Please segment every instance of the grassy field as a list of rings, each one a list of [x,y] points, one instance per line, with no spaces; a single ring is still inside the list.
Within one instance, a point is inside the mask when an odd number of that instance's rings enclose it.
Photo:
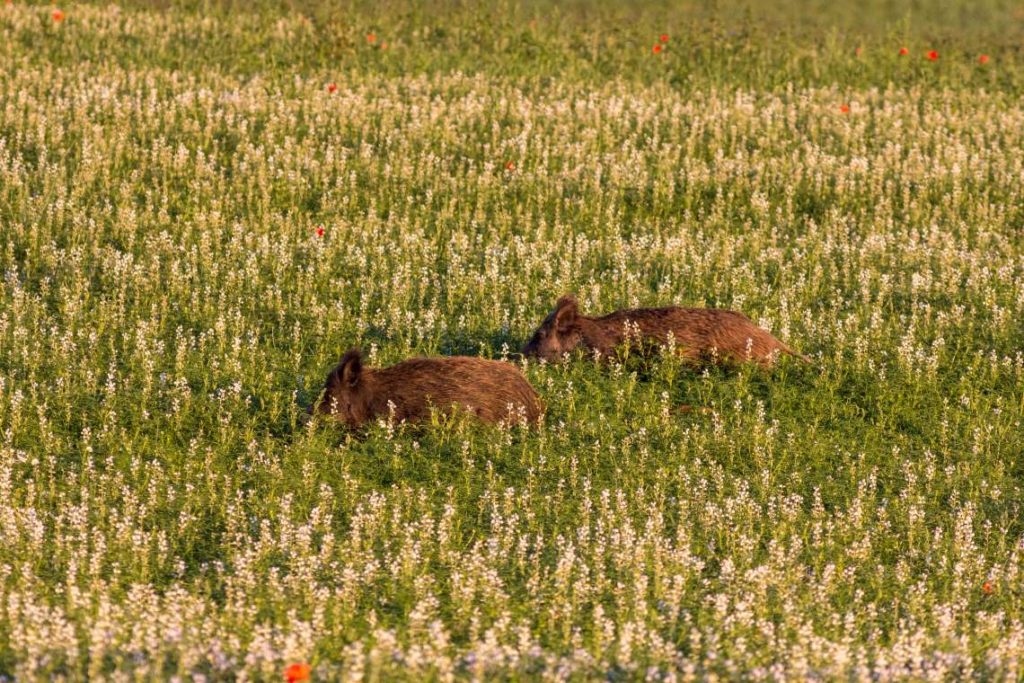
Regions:
[[[160,3],[34,5],[0,5],[0,555],[0,680],[83,679],[281,680],[289,663],[309,663],[313,680],[367,680],[1018,679],[1024,675],[1024,16],[1018,2],[883,3],[687,3],[452,4]],[[522,365],[548,408],[540,428],[496,428],[442,416],[426,427],[379,423],[359,433],[298,419],[346,348],[359,344],[377,366],[422,353],[511,357],[563,292],[576,292],[586,312],[669,303],[737,308],[815,361],[811,367],[785,358],[777,368],[688,369],[669,357]],[[684,402],[710,410],[680,415]]]

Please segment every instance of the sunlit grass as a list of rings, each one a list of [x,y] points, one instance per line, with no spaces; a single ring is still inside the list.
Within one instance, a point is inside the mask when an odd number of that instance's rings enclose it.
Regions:
[[[310,663],[313,678],[683,679],[688,678],[1017,678],[1024,635],[1021,572],[1024,262],[1022,255],[1024,136],[1017,9],[1007,3],[945,4],[931,16],[893,15],[871,2],[857,15],[834,3],[809,14],[796,5],[704,8],[530,3],[493,9],[355,4],[343,11],[282,6],[83,6],[0,6],[0,181],[0,676],[31,678],[282,678],[287,664]],[[522,365],[548,409],[538,429],[496,429],[457,416],[422,425],[378,423],[356,433],[299,418],[342,353],[358,344],[374,366],[421,354],[463,354],[510,359],[561,294],[570,291],[587,312],[671,304],[736,308],[815,361],[775,367],[690,368],[671,358],[628,355],[611,364]]]

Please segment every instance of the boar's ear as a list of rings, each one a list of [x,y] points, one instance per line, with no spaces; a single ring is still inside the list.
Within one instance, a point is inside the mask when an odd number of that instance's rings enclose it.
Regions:
[[[575,324],[578,313],[578,307],[576,299],[571,295],[565,295],[560,298],[556,305],[554,320],[556,327],[559,331],[567,331]]]
[[[331,373],[328,378],[328,388],[353,387],[358,384],[362,373],[362,366],[361,353],[359,349],[353,348],[348,351],[342,358],[338,365]]]

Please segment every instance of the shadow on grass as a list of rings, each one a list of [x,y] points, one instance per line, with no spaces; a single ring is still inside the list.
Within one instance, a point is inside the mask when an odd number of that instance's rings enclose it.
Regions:
[[[437,350],[441,355],[452,356],[476,356],[493,359],[518,359],[520,355],[520,350],[527,340],[519,336],[506,331],[498,330],[477,329],[461,330],[444,335],[441,339]]]

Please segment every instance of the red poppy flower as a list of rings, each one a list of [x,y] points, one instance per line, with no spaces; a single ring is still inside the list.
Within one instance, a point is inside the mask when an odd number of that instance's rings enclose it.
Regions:
[[[310,676],[311,668],[307,663],[294,663],[285,668],[284,675],[287,683],[298,683],[302,681],[308,681]]]
[[[978,60],[979,64],[983,65],[988,63],[990,59],[988,55],[983,54],[979,56]]]
[[[840,106],[840,111],[843,113],[849,113],[850,109],[850,105],[845,103]]]
[[[652,49],[653,53],[657,54],[661,53],[663,48],[661,44],[655,44]]]
[[[927,58],[931,61],[937,61],[939,57],[939,53],[934,50],[932,50],[927,53]]]
[[[901,47],[898,53],[901,56],[905,56],[909,54],[909,49],[906,47]]]
[[[332,82],[327,85],[327,91],[330,93],[334,93],[337,89],[337,84]]]
[[[991,595],[994,591],[994,585],[989,581],[987,581],[982,584],[982,591],[987,595]]]
[[[514,170],[515,166],[513,161],[508,161],[505,166],[506,170],[510,171]]]
[[[372,44],[376,42],[377,38],[375,34],[373,33],[368,33],[366,37],[367,42]]]
[[[54,22],[62,22],[65,18],[65,14],[62,10],[58,9],[54,9],[51,15]]]
[[[862,53],[862,49],[861,47],[857,47],[856,49],[855,47],[855,56],[859,57]]]
[[[323,237],[325,233],[325,230],[323,226],[318,226],[316,229],[316,233],[317,237]]]
[[[667,34],[661,34],[659,38],[660,42],[663,43],[668,43],[669,41],[669,35]]]

